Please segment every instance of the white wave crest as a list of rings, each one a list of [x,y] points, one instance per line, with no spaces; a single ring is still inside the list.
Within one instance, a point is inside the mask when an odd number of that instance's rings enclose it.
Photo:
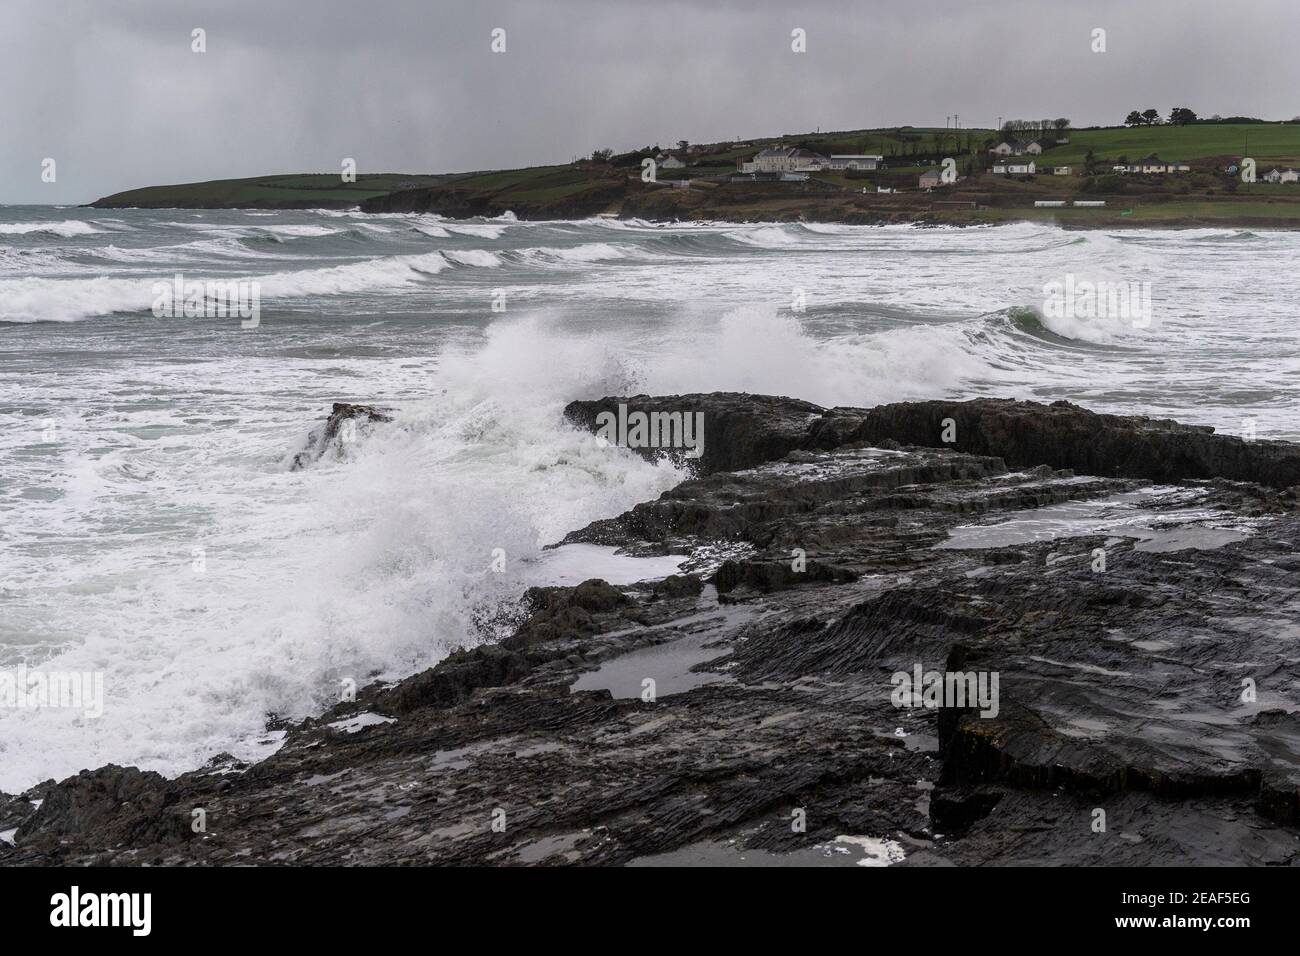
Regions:
[[[104,231],[95,228],[89,223],[78,220],[67,220],[57,223],[0,223],[0,235],[48,234],[66,238],[95,234]]]

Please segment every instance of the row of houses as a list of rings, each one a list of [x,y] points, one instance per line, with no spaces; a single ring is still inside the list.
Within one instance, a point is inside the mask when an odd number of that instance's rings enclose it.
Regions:
[[[989,149],[990,153],[999,156],[1041,155],[1045,146],[1039,141],[1011,140],[1001,141]]]
[[[1188,163],[1173,161],[1163,161],[1154,154],[1136,163],[1112,165],[1112,172],[1120,174],[1158,174],[1184,172],[1189,172],[1191,168]]]
[[[1285,170],[1280,170],[1275,168],[1261,177],[1264,181],[1272,183],[1290,183],[1300,181],[1300,172],[1290,167]]]

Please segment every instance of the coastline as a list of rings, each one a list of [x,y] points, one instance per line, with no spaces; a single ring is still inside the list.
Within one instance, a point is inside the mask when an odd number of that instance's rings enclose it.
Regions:
[[[1285,663],[1258,675],[1258,703],[1237,702],[1243,661],[1282,659],[1267,621],[1293,589],[1300,445],[1247,441],[1168,421],[1093,413],[1072,405],[982,399],[831,409],[771,395],[713,394],[573,401],[564,414],[576,428],[594,430],[601,413],[623,405],[648,413],[698,410],[710,436],[696,474],[658,498],[568,534],[561,543],[613,545],[632,555],[680,555],[679,573],[629,586],[534,587],[523,597],[521,623],[504,642],[471,647],[393,685],[372,684],[319,717],[288,727],[285,747],[251,767],[225,757],[175,779],[112,765],[0,799],[0,831],[15,831],[0,864],[68,863],[652,863],[673,854],[734,863],[735,846],[756,854],[811,853],[874,863],[1277,864],[1295,860],[1300,777],[1278,754],[1295,750],[1300,728],[1282,703],[1296,667]],[[1124,509],[1137,496],[1153,511],[1146,537],[1109,530],[1047,539],[981,537],[977,527],[1100,502]],[[966,707],[897,707],[889,676],[925,670],[1001,673],[1001,702],[991,719]],[[366,405],[336,405],[321,434],[326,444],[346,420],[383,428],[387,417]],[[1097,806],[1111,814],[1110,831],[1089,830]],[[806,831],[788,826],[794,809],[806,811]],[[204,808],[207,830],[191,828],[193,809]],[[1188,549],[1195,549],[1197,575],[1185,574]],[[957,441],[940,437],[950,418]],[[1207,510],[1230,517],[1206,524]]]
[[[1294,216],[1247,214],[1231,211],[1231,207],[1247,206],[1257,214],[1265,203],[1223,201],[1223,215],[1169,215],[1172,204],[1163,204],[1156,215],[1124,215],[1120,205],[1104,210],[1039,210],[1004,207],[958,212],[947,210],[937,212],[915,208],[809,208],[803,204],[765,206],[759,211],[709,206],[676,212],[639,206],[583,207],[578,209],[516,208],[510,205],[463,207],[397,209],[386,205],[341,203],[332,206],[308,201],[293,204],[273,203],[226,205],[140,205],[91,203],[77,208],[97,209],[310,211],[315,210],[375,212],[399,211],[432,213],[450,219],[496,218],[509,214],[522,221],[579,222],[599,216],[638,220],[658,225],[704,222],[720,222],[753,225],[799,222],[816,224],[876,226],[895,225],[970,227],[1031,223],[1053,225],[1068,231],[1128,229],[1178,230],[1210,228],[1287,231],[1300,230],[1300,203],[1295,205]]]

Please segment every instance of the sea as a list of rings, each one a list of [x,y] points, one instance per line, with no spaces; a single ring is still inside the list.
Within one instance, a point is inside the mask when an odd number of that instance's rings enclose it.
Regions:
[[[794,396],[827,406],[983,396],[1074,402],[1101,412],[1167,417],[1261,439],[1300,438],[1300,358],[1296,330],[1300,233],[1234,229],[1069,231],[1042,223],[960,228],[782,223],[464,220],[340,210],[264,211],[121,210],[0,206],[0,670],[102,675],[102,708],[0,706],[0,790],[11,792],[111,762],[177,775],[224,755],[255,761],[282,744],[282,723],[321,713],[350,685],[399,679],[509,629],[527,585],[670,573],[596,547],[548,549],[568,532],[657,496],[685,477],[685,471],[602,443],[565,423],[563,406],[577,398],[729,390]],[[337,400],[388,408],[392,423],[360,430],[346,450],[294,471],[291,463]],[[208,281],[256,291],[255,316],[166,306],[166,291]]]

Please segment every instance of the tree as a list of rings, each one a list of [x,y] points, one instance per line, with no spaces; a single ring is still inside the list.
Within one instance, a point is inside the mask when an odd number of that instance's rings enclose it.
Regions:
[[[683,139],[677,142],[677,146],[679,150],[684,151],[688,148],[690,144],[687,140]]]
[[[1146,125],[1155,125],[1159,123],[1160,115],[1157,109],[1149,108],[1143,111],[1142,116],[1143,120]]]
[[[613,151],[611,148],[595,149],[591,155],[592,161],[604,163],[609,161],[613,155]]]
[[[1093,148],[1089,147],[1085,156],[1084,163],[1084,170],[1086,175],[1090,176],[1095,175],[1098,167],[1098,163]]]
[[[1130,127],[1142,125],[1143,121],[1142,115],[1138,110],[1133,110],[1128,115],[1125,121],[1125,125]]]
[[[1176,125],[1185,125],[1197,122],[1197,115],[1193,110],[1183,107],[1176,107],[1171,110],[1169,118],[1170,123]]]
[[[1070,119],[1062,117],[1054,120],[1053,124],[1057,133],[1059,134],[1064,132],[1070,127]]]

